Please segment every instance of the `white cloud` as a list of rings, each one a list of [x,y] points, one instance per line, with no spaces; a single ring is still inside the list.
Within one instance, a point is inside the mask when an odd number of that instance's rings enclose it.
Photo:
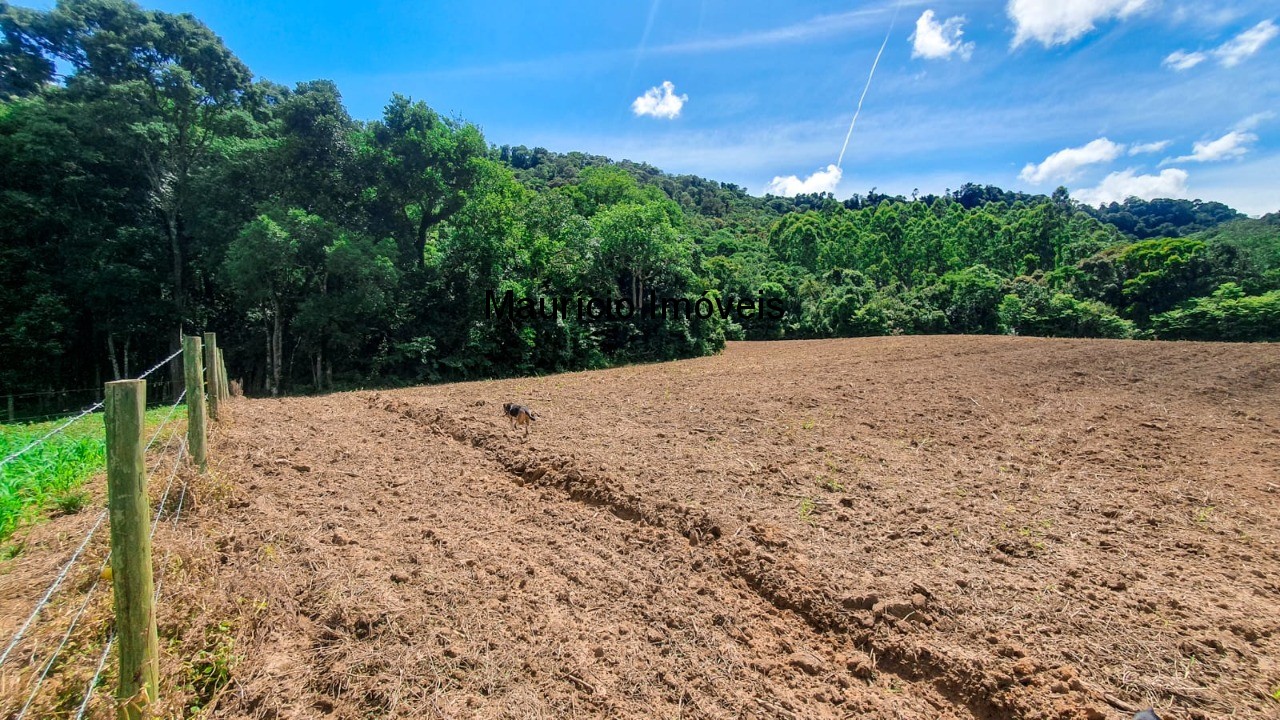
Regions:
[[[1077,174],[1079,169],[1087,165],[1113,161],[1124,152],[1125,146],[1109,141],[1105,136],[1080,147],[1063,149],[1050,155],[1040,164],[1028,163],[1020,173],[1019,178],[1027,182],[1038,184],[1051,180],[1072,180]]]
[[[1208,59],[1211,55],[1217,59],[1220,65],[1227,68],[1234,67],[1258,52],[1269,42],[1280,34],[1280,27],[1271,20],[1265,20],[1243,32],[1209,52],[1190,52],[1178,50],[1167,56],[1163,62],[1165,66],[1180,72],[1189,69]]]
[[[1248,152],[1247,144],[1258,139],[1256,135],[1239,130],[1234,130],[1219,138],[1214,140],[1194,142],[1192,154],[1175,158],[1164,162],[1212,162],[1242,156]]]
[[[794,175],[786,176],[778,176],[765,186],[765,192],[774,195],[789,197],[799,194],[826,193],[834,193],[842,177],[842,169],[831,163],[826,169],[817,171],[803,180]]]
[[[664,81],[660,86],[651,88],[642,95],[634,100],[631,107],[635,115],[640,116],[646,115],[658,118],[671,119],[678,117],[685,103],[688,99],[688,95],[676,95],[674,84],[669,81]]]
[[[1231,24],[1240,18],[1243,13],[1243,9],[1235,7],[1226,7],[1212,8],[1202,1],[1193,0],[1189,3],[1176,5],[1171,12],[1167,14],[1168,19],[1175,24],[1189,24],[1200,28],[1211,27],[1221,27]]]
[[[1205,52],[1187,52],[1182,50],[1178,50],[1167,56],[1164,60],[1163,65],[1177,71],[1183,71],[1194,67],[1208,58]]]
[[[1182,169],[1168,168],[1155,175],[1137,175],[1133,169],[1112,173],[1102,180],[1096,187],[1079,190],[1071,193],[1075,199],[1086,204],[1094,206],[1105,203],[1122,202],[1129,197],[1136,197],[1146,200],[1157,198],[1186,198],[1188,173]]]
[[[928,59],[949,59],[953,54],[967,61],[970,57],[975,46],[973,42],[966,43],[962,42],[963,32],[962,26],[965,21],[963,16],[952,17],[941,23],[936,21],[934,10],[928,9],[923,12],[916,22],[916,31],[910,38],[913,44],[912,57],[920,57]]]
[[[875,7],[819,16],[794,24],[762,30],[750,31],[734,35],[709,37],[654,47],[649,52],[667,54],[717,52],[800,42],[836,35],[855,29],[882,22],[882,18],[891,8],[888,2]]]
[[[1037,40],[1046,47],[1066,44],[1080,37],[1093,29],[1096,22],[1117,18],[1123,19],[1151,4],[1154,0],[1009,0],[1006,10],[1007,14],[1015,23],[1015,36],[1012,44],[1015,48],[1028,40]]]
[[[1235,129],[1241,131],[1249,131],[1254,129],[1264,122],[1275,117],[1276,113],[1273,111],[1265,111],[1249,115],[1236,125]]]
[[[1161,141],[1131,145],[1127,153],[1131,156],[1142,154],[1156,153],[1162,151],[1170,145],[1171,141]]]
[[[1280,27],[1270,20],[1264,20],[1248,30],[1243,32],[1212,51],[1223,67],[1233,67],[1256,53],[1266,44],[1280,33]]]

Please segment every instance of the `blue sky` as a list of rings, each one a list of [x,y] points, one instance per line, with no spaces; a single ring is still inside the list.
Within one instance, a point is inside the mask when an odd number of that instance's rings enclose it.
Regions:
[[[394,91],[479,124],[490,142],[592,152],[743,185],[751,191],[833,189],[840,198],[865,190],[938,192],[971,181],[1046,193],[1065,183],[1079,199],[1098,201],[1133,194],[1222,200],[1251,214],[1280,210],[1280,12],[1273,0],[1242,0],[1208,3],[1179,0],[1006,0],[935,2],[778,2],[771,0],[424,2],[382,0],[366,3],[143,0],[146,7],[193,13],[212,27],[258,76],[287,84],[319,77],[336,80],[354,117],[374,119]],[[834,168],[855,107],[887,30],[887,41],[840,170]]]

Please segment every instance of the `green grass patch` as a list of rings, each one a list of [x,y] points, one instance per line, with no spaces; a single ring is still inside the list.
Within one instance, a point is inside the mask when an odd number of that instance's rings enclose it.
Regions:
[[[90,495],[79,488],[88,479],[105,467],[105,432],[102,412],[87,415],[0,468],[0,541],[7,540],[18,527],[40,517],[50,508],[63,513],[79,512],[91,503]],[[0,425],[0,460],[6,458],[66,421],[62,419],[43,423]],[[179,405],[152,449],[154,453],[172,434],[185,428],[185,405]],[[170,412],[172,406],[161,406],[147,411],[144,440],[149,440]]]

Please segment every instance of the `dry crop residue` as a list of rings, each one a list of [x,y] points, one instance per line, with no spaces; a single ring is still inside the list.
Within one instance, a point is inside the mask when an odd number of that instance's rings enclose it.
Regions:
[[[237,662],[216,710],[220,717],[652,717],[1115,718],[1153,703],[1171,717],[1275,716],[1280,705],[1268,696],[1280,681],[1276,574],[1280,526],[1280,358],[1275,346],[958,337],[731,344],[722,356],[597,372],[297,399],[241,401],[214,441],[215,472],[234,489],[231,501],[200,503],[190,520],[210,541],[190,554],[169,603],[228,621]],[[528,439],[509,429],[500,408],[507,401],[529,404],[539,416]],[[191,626],[193,613],[165,607],[161,627]]]

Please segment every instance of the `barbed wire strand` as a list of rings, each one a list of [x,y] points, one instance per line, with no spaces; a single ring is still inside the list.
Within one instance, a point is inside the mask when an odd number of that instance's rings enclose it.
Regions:
[[[147,444],[144,451],[149,450],[162,430],[168,423],[179,405],[185,397],[187,391],[184,389],[175,402],[170,408],[164,419],[156,430]]]
[[[149,538],[153,538],[161,515],[174,480],[181,461],[185,453],[187,445],[185,438],[180,443],[172,470],[168,478],[165,490],[157,507],[150,531]]]
[[[184,480],[175,513],[172,517],[172,523],[176,527],[180,518],[184,504],[188,486]],[[153,604],[159,603],[158,602],[166,575],[162,575],[157,582],[155,588],[153,596]],[[160,567],[168,568],[168,560],[171,555],[171,547],[167,547],[164,559]],[[154,533],[157,522],[152,528],[152,535]],[[166,488],[165,497],[166,499],[169,491]],[[185,449],[185,445],[180,449],[180,453]],[[159,517],[159,512],[157,512],[157,521]],[[163,507],[163,497],[161,507]]]
[[[71,568],[78,560],[107,515],[107,510],[103,509],[95,523],[86,534],[77,550],[64,566],[24,624],[13,637],[0,658],[0,666],[4,665],[12,651],[22,639],[32,623],[47,604],[65,579]],[[165,493],[153,524],[152,534],[154,534],[154,522],[158,520],[169,491],[179,463],[185,451],[186,443],[185,437],[181,442],[172,473],[169,477]],[[162,454],[167,451],[175,435],[171,435],[162,450]],[[181,396],[171,409],[170,417],[181,400]],[[152,438],[151,442],[155,440],[159,433],[159,428]],[[161,427],[168,421],[168,415]]]
[[[76,720],[82,720],[92,697],[98,681],[106,665],[106,661],[116,636],[113,633],[109,638],[100,657],[97,668],[86,689],[85,695],[76,715]]]
[[[144,379],[154,372],[159,369],[183,352],[183,350],[179,349],[163,360],[158,363],[154,366],[135,379],[138,380]]]
[[[88,607],[98,586],[102,580],[104,572],[110,559],[110,553],[101,564],[97,577],[85,595],[84,600],[71,622],[57,647],[50,656],[19,714],[16,720],[22,720],[38,695],[43,683],[63,650],[82,616]]]
[[[176,511],[172,522],[176,525],[180,518],[187,492],[187,484],[184,482]]]
[[[69,426],[87,415],[104,406],[104,401],[99,401],[79,414],[17,451],[0,461],[0,467],[2,467],[45,441],[54,435],[64,430]]]
[[[88,532],[79,547],[68,562],[64,566],[55,580],[47,590],[26,621],[13,637],[0,658],[0,667],[7,660],[11,652],[21,640],[34,620],[49,601],[53,594],[65,579],[70,569],[79,558],[87,546],[90,540],[107,515],[107,510],[103,509],[93,527]]]
[[[54,435],[64,430],[73,423],[100,408],[104,407],[104,401],[99,401],[76,416],[19,450],[0,461],[0,467],[2,467],[45,441]],[[183,350],[178,350],[135,379],[140,380],[145,378],[180,354]]]

